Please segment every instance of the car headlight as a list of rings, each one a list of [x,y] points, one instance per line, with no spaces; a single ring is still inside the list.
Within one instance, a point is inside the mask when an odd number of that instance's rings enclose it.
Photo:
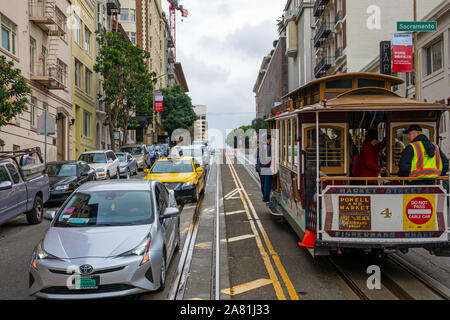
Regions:
[[[55,188],[56,191],[60,191],[67,190],[71,187],[70,186],[68,183],[67,185],[57,186]]]
[[[195,180],[190,180],[192,181],[185,182],[182,187],[186,187],[191,186],[195,184]]]
[[[96,169],[96,172],[102,172],[106,171],[102,168],[98,169]]]
[[[38,260],[53,259],[58,259],[58,258],[46,252],[42,247],[42,242],[40,242],[36,247],[34,251],[32,256],[32,260],[31,264],[33,268],[37,270],[37,262]]]
[[[121,256],[143,256],[142,260],[140,264],[141,266],[149,261],[149,250],[151,243],[151,236],[149,235],[136,247],[135,248],[120,255]]]

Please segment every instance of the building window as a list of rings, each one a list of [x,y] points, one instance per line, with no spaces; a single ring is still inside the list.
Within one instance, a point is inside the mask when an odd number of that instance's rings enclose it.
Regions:
[[[127,36],[128,36],[130,40],[133,45],[136,45],[136,33],[134,32],[127,32]]]
[[[79,17],[75,14],[73,16],[73,22],[74,36],[74,40],[77,44],[81,45],[81,21]]]
[[[129,9],[121,9],[120,16],[120,21],[129,21]]]
[[[58,80],[59,81],[64,84],[65,84],[65,82],[67,74],[67,66],[64,62],[59,59],[57,59],[57,74],[56,76]]]
[[[135,9],[130,9],[130,14],[129,18],[130,16],[130,21],[135,22]]]
[[[91,133],[91,115],[89,112],[85,111],[83,111],[83,133],[85,137],[90,137]]]
[[[30,37],[30,73],[33,74],[35,73],[35,69],[36,53],[36,43],[35,39],[34,39]]]
[[[1,42],[2,48],[15,55],[16,55],[17,39],[17,25],[16,25],[10,20],[3,15],[1,15]]]
[[[35,97],[31,97],[30,102],[30,123],[32,127],[35,127],[36,125],[36,110],[37,100]]]
[[[438,41],[440,42],[437,42],[426,49],[426,57],[427,61],[426,66],[426,75],[428,75],[442,68],[442,40]]]
[[[89,29],[85,27],[85,35],[84,42],[85,44],[84,48],[86,52],[90,55],[91,55],[91,33]]]
[[[79,61],[75,59],[75,86],[80,89],[81,89],[81,83],[82,69],[82,65]]]
[[[86,94],[91,95],[91,89],[92,77],[92,73],[87,67],[85,70],[85,86]]]

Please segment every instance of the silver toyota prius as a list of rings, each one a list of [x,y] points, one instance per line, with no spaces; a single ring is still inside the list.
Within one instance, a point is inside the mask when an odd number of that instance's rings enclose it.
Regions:
[[[174,252],[180,248],[179,210],[176,206],[173,192],[168,191],[160,182],[152,180],[121,180],[115,181],[87,183],[76,190],[57,212],[47,212],[46,217],[53,220],[44,238],[36,247],[33,253],[30,265],[29,288],[30,295],[41,298],[52,299],[85,299],[115,297],[137,294],[164,289],[167,267],[171,260]]]

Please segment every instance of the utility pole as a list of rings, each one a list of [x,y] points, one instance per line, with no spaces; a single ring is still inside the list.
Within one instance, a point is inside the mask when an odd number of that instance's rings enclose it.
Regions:
[[[416,100],[420,100],[419,84],[418,55],[418,34],[416,30],[414,33],[414,59],[415,83],[415,96]],[[417,0],[413,0],[414,2],[413,6],[414,8],[414,14],[413,12],[414,18],[414,22],[418,21],[417,20]]]

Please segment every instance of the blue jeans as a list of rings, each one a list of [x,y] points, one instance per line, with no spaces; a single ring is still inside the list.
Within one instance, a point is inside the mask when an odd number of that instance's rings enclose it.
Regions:
[[[264,202],[270,202],[270,197],[272,189],[272,182],[273,176],[271,175],[264,175],[266,176],[262,176],[264,180]]]

